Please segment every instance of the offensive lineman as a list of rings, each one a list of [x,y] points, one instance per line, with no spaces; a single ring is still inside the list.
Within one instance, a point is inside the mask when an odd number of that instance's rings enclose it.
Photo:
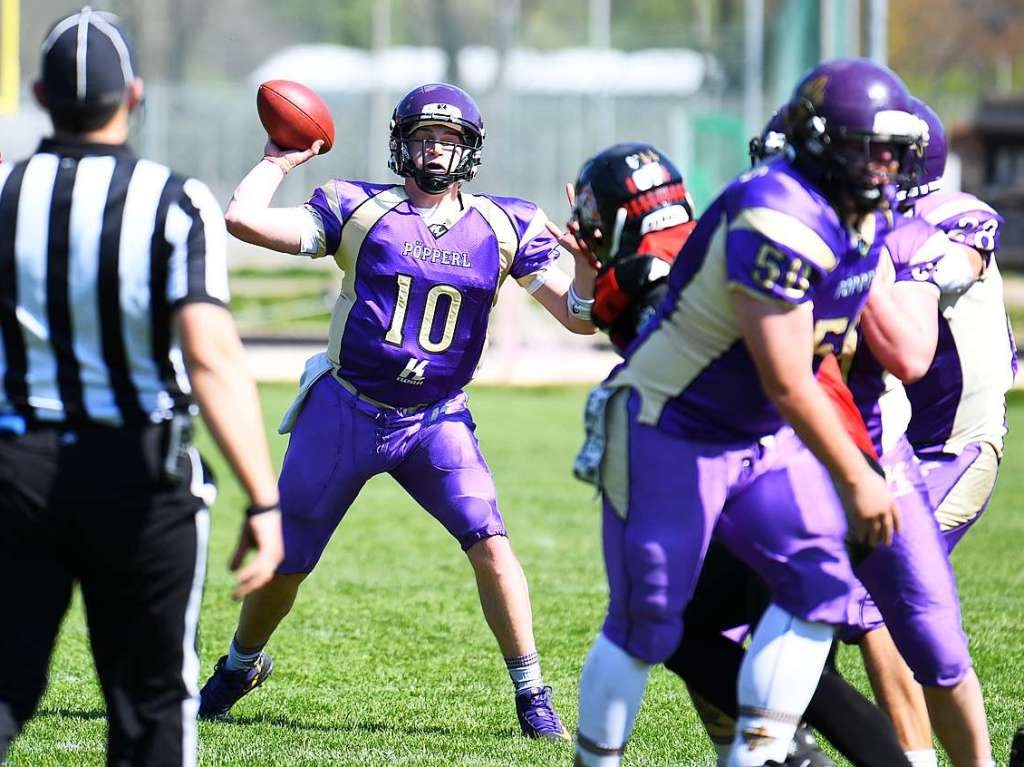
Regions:
[[[669,276],[669,294],[651,328],[634,343],[628,360],[592,395],[584,470],[603,489],[605,556],[611,590],[609,614],[581,675],[578,766],[617,766],[642,698],[650,665],[666,660],[682,636],[681,610],[690,598],[712,530],[771,585],[774,600],[755,633],[740,674],[740,720],[729,763],[733,767],[780,764],[823,666],[835,625],[844,622],[852,574],[843,544],[846,528],[832,482],[838,487],[859,538],[873,544],[891,542],[896,516],[888,489],[847,436],[813,376],[814,359],[838,348],[866,298],[878,251],[870,245],[885,232],[872,212],[885,201],[881,189],[907,168],[921,137],[904,85],[891,71],[864,60],[836,60],[819,66],[802,79],[791,100],[817,115],[799,139],[793,161],[780,160],[741,176],[723,192],[701,219]]]
[[[594,322],[607,332],[614,346],[622,354],[653,316],[666,293],[669,267],[694,228],[693,207],[678,169],[663,153],[646,143],[624,143],[607,148],[583,163],[570,198],[574,208],[563,246],[588,250],[600,267],[595,285]],[[745,624],[755,624],[769,602],[761,581],[718,542],[712,542],[693,598],[684,615],[687,627],[682,644],[665,665],[686,680],[698,711],[712,723],[720,764],[725,764],[732,741],[735,712],[735,679],[744,651],[723,631]],[[891,724],[881,711],[834,672],[825,672],[806,715],[856,767],[894,767],[907,764]],[[843,417],[844,426],[864,452],[876,458],[873,446],[833,356],[819,366],[818,377]],[[807,728],[802,726],[791,744],[785,765],[805,767],[830,767],[834,764],[822,753]],[[633,177],[641,156],[659,160],[646,175],[653,186],[640,188]],[[763,159],[760,139],[752,142],[752,165]],[[766,131],[768,152],[775,150],[770,132]],[[708,703],[716,699],[729,716]]]
[[[935,112],[915,99],[915,113],[929,126],[923,171],[906,194],[903,208],[909,215],[886,243],[895,268],[892,285],[880,280],[872,291],[862,323],[864,341],[853,360],[848,379],[876,444],[890,454],[915,452],[920,461],[920,479],[912,458],[904,462],[907,481],[917,481],[935,514],[932,535],[906,540],[914,549],[903,553],[904,572],[923,572],[929,585],[941,580],[940,571],[950,570],[946,556],[984,510],[995,483],[1005,430],[1005,394],[1012,383],[1016,360],[1002,299],[1002,283],[994,258],[1000,220],[995,211],[969,194],[937,192],[948,152],[943,128]],[[971,667],[958,613],[944,617],[929,589],[907,588],[902,575],[898,580],[906,606],[898,613],[884,614],[863,591],[855,592],[858,605],[852,637],[859,640],[876,694],[891,714],[913,765],[936,765],[930,737],[933,724],[954,764],[991,764],[991,755],[979,685]],[[911,614],[926,616],[928,621],[915,623],[911,634],[917,638],[929,636],[946,661],[941,680],[921,670],[923,643],[899,642],[900,617]],[[951,725],[950,712],[965,716],[963,729]],[[931,260],[937,248],[949,250],[941,259]],[[904,382],[903,386],[892,376],[882,377],[883,366]],[[921,548],[921,538],[928,538],[928,555]]]

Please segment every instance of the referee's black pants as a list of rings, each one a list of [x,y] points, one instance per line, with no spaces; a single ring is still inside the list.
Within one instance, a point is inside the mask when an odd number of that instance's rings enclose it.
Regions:
[[[0,761],[25,722],[32,716],[46,686],[51,652],[75,582],[80,582],[96,668],[108,710],[108,767],[181,767],[195,764],[198,684],[196,629],[205,571],[208,513],[200,497],[204,479],[197,452],[182,461],[178,479],[168,479],[163,472],[163,426],[126,430],[91,426],[79,429],[38,428],[21,435],[0,432],[0,614],[5,625],[0,628]]]

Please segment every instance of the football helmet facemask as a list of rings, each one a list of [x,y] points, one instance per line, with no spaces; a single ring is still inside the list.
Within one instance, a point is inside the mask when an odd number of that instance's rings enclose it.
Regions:
[[[481,150],[485,133],[482,118],[475,102],[466,92],[455,86],[442,83],[435,83],[418,87],[406,95],[395,108],[390,125],[390,145],[389,168],[400,176],[414,179],[419,188],[430,195],[443,193],[454,184],[470,180],[474,177],[481,162]],[[410,141],[410,135],[419,127],[437,124],[452,127],[463,137],[462,143],[430,139]],[[427,155],[429,150],[435,147],[442,148],[440,154],[448,156],[445,167],[429,168],[432,161]]]

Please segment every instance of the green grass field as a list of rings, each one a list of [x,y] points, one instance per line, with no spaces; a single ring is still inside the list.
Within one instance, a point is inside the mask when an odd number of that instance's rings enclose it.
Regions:
[[[201,764],[294,767],[302,765],[530,767],[571,764],[571,746],[527,741],[518,736],[510,685],[500,654],[483,620],[468,562],[443,530],[385,475],[371,482],[354,505],[269,648],[277,660],[273,680],[235,707],[236,722],[200,724]],[[555,703],[570,729],[575,728],[577,681],[581,664],[603,616],[606,596],[599,544],[599,511],[590,489],[571,478],[570,467],[579,439],[583,389],[473,389],[470,396],[482,446],[496,477],[503,513],[531,584],[537,636],[547,682],[555,688]],[[987,516],[966,539],[955,555],[967,628],[986,695],[996,758],[1004,765],[1012,731],[1024,717],[1024,687],[1020,662],[1024,644],[1024,515],[1024,397],[1011,402],[1010,423],[1015,424],[997,492]],[[51,685],[37,716],[10,753],[9,765],[102,765],[105,730],[102,700],[94,676],[79,602],[66,620],[52,667]],[[661,669],[654,672],[625,764],[633,767],[660,765],[711,765],[715,763],[680,683]],[[244,500],[207,440],[204,451],[220,469],[221,495],[214,511],[210,564],[201,623],[202,679],[207,676],[232,635],[238,607],[229,597],[232,580],[225,567]],[[292,396],[292,387],[264,387],[261,391],[268,424],[274,424]],[[844,671],[862,687],[866,684],[855,653],[847,648],[840,659]],[[286,441],[272,433],[272,447],[279,462]],[[2,630],[18,630],[15,615]]]

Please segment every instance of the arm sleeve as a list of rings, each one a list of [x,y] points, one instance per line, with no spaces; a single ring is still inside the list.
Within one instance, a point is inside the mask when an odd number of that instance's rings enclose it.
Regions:
[[[756,297],[792,306],[796,306],[813,300],[814,288],[827,272],[816,262],[791,246],[773,240],[754,230],[741,229],[730,229],[726,241],[726,278],[731,288],[746,292]]]
[[[973,199],[973,206],[970,199],[961,204],[955,215],[944,217],[944,211],[949,212],[944,205],[929,215],[928,220],[942,230],[953,240],[974,248],[986,256],[998,250],[1000,246],[1001,227],[1004,219],[993,209],[980,200]]]
[[[836,267],[838,260],[836,253],[815,227],[797,216],[760,203],[743,205],[730,219],[725,242],[726,278],[731,288],[741,290],[754,296],[786,305],[795,306],[813,300],[814,287]]]
[[[194,179],[187,179],[183,185],[180,197],[169,206],[165,224],[165,237],[172,250],[168,266],[167,285],[167,303],[173,308],[196,300],[227,306],[230,299],[226,261],[227,234],[220,206],[207,186]]]
[[[301,253],[316,258],[336,254],[340,246],[342,225],[339,205],[331,205],[331,199],[324,187],[318,187],[303,208],[311,214],[302,239]]]
[[[918,231],[909,236],[898,237],[904,230],[898,229],[886,240],[886,249],[892,259],[896,282],[906,282],[910,281],[928,283],[939,287],[935,280],[936,270],[949,249],[950,241],[946,234],[937,228],[921,224]]]
[[[534,212],[520,238],[519,247],[515,255],[509,274],[522,284],[532,282],[532,276],[542,271],[557,260],[562,251],[556,240],[546,228],[547,216],[538,207]]]

